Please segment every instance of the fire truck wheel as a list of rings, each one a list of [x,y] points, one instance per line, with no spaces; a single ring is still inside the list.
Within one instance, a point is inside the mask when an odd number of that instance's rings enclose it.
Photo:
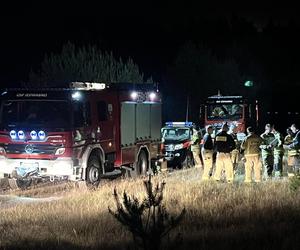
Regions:
[[[89,158],[87,167],[86,172],[86,181],[87,185],[97,186],[99,184],[100,180],[100,174],[101,169],[100,166],[101,166],[99,158],[95,155],[91,155]]]
[[[145,176],[147,172],[148,168],[148,161],[147,156],[145,152],[146,151],[141,150],[141,151],[138,158],[137,166],[136,171],[138,176]]]
[[[14,190],[15,189],[19,189],[24,190],[28,188],[31,184],[32,183],[32,179],[30,178],[16,179],[18,178],[12,178],[8,180],[10,188]]]

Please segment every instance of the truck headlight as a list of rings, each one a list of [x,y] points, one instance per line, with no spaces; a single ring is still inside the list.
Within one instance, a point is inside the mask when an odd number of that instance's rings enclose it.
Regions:
[[[237,140],[239,141],[243,141],[245,139],[246,135],[245,133],[237,133]]]
[[[5,149],[2,147],[0,147],[0,155],[5,155],[6,153]]]
[[[175,151],[176,150],[182,149],[183,148],[183,144],[178,144],[176,145],[175,145],[174,149],[175,147]]]
[[[174,145],[172,144],[170,144],[167,149],[169,151],[174,151]]]
[[[61,155],[65,153],[65,149],[63,146],[62,148],[58,148],[55,152],[55,155]]]

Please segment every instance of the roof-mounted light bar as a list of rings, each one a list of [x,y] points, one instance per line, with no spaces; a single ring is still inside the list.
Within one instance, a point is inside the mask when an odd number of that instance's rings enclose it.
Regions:
[[[83,82],[71,82],[70,84],[70,88],[77,90],[102,90],[106,88],[106,84],[104,83],[99,83]]]
[[[224,96],[214,95],[216,96],[211,96],[207,98],[209,99],[240,99],[244,97],[240,96]]]
[[[165,122],[166,126],[173,127],[189,127],[193,126],[193,122],[166,122],[166,124]]]

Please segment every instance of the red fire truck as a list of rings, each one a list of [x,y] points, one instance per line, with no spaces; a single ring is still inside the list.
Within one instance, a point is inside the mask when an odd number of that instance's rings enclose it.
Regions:
[[[223,123],[227,122],[229,126],[233,124],[236,126],[236,131],[242,140],[247,126],[252,126],[257,127],[258,123],[258,105],[257,101],[251,102],[247,100],[241,96],[223,96],[219,94],[217,95],[208,97],[204,104],[200,110],[200,117],[202,118],[204,127],[208,125],[213,125],[216,130],[220,129]]]
[[[57,179],[78,180],[85,180],[88,185],[94,185],[99,183],[100,179],[112,175],[121,173],[121,169],[126,169],[137,175],[143,175],[152,170],[151,166],[159,156],[161,137],[160,133],[161,125],[161,99],[158,91],[150,84],[112,84],[73,82],[68,89],[9,89],[1,92],[0,123],[0,177],[8,177],[11,187],[24,187],[30,185],[33,180],[48,179],[52,181]]]

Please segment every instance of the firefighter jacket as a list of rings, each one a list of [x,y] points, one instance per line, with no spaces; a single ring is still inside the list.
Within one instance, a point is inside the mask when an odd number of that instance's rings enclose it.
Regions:
[[[200,150],[200,136],[198,131],[194,130],[193,132],[192,139],[191,149],[192,151],[196,150]]]
[[[293,136],[289,135],[287,135],[284,140],[284,144],[287,145],[291,145],[293,142]],[[299,155],[299,151],[296,149],[291,149],[293,148],[287,150],[288,157],[289,156],[295,156]]]
[[[244,155],[247,156],[256,156],[260,154],[260,147],[263,142],[263,139],[259,136],[253,133],[251,134],[249,134],[243,141],[241,145],[241,149],[244,150]]]
[[[294,149],[299,150],[300,148],[300,131],[299,129],[296,133],[295,137],[294,137],[293,141],[289,146],[290,149]]]
[[[262,155],[271,155],[273,154],[273,150],[274,144],[277,140],[274,135],[273,133],[263,133],[261,136],[261,137],[263,141],[260,147],[262,150]]]
[[[233,133],[229,133],[229,135],[231,135],[234,140],[235,144],[235,149],[239,152],[240,152],[241,146],[241,144],[239,140],[238,142],[237,135],[238,134],[231,132]]]
[[[202,141],[203,147],[206,150],[213,150],[213,142],[212,138],[210,134],[206,133],[204,136]]]
[[[215,144],[215,150],[220,153],[229,153],[233,150],[234,150],[236,146],[234,140],[231,135],[227,134],[225,131],[221,131],[216,135]]]
[[[283,139],[281,134],[277,131],[273,132],[273,133],[275,137],[274,146],[274,154],[279,154],[277,155],[283,154],[284,150],[283,149]]]

